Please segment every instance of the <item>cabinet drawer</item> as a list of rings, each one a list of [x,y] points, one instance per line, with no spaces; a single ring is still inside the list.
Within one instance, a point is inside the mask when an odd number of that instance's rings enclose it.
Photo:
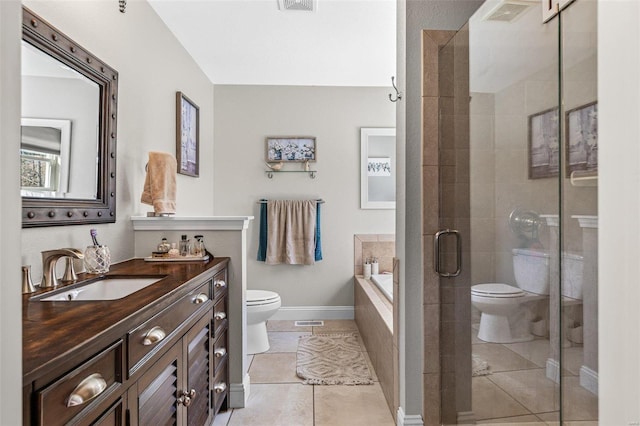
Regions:
[[[227,302],[225,297],[215,302],[213,311],[214,323],[213,331],[214,329],[214,336],[217,338],[227,325],[228,321],[227,319],[228,315],[227,308]]]
[[[97,407],[122,384],[122,352],[123,342],[120,340],[56,381],[42,389],[36,392],[36,397],[38,409],[38,425],[51,425],[64,424],[77,416],[86,414]]]
[[[220,366],[227,360],[228,356],[228,351],[227,334],[225,329],[217,339],[214,344],[214,372],[218,372]]]
[[[228,288],[227,275],[227,268],[226,268],[216,274],[213,279],[213,297],[215,301],[226,294]]]
[[[138,327],[127,334],[128,348],[127,361],[129,376],[133,375],[145,362],[149,358],[164,346],[166,341],[170,341],[173,333],[196,312],[205,310],[211,306],[210,286],[212,280],[208,281],[197,288]]]
[[[217,413],[220,409],[224,401],[228,394],[228,389],[229,385],[228,380],[228,365],[225,359],[225,361],[221,367],[219,372],[215,375],[213,389],[213,402],[214,412]]]

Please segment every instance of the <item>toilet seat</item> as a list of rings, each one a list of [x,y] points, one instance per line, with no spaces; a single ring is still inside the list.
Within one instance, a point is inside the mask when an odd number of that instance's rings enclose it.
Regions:
[[[525,292],[519,288],[505,284],[499,283],[489,283],[485,284],[479,284],[471,287],[471,294],[477,296],[492,298],[515,298],[525,296]]]
[[[280,296],[276,293],[271,291],[261,290],[247,290],[246,299],[246,306],[254,306],[265,305],[275,303],[280,301]]]

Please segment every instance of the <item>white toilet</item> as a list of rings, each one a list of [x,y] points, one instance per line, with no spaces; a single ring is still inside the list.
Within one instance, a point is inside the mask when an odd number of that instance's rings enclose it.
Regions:
[[[268,351],[270,346],[267,333],[266,322],[269,319],[277,312],[281,305],[281,299],[278,293],[262,290],[247,290],[246,295],[247,319],[247,354],[254,354]]]
[[[529,330],[529,321],[524,312],[517,310],[523,303],[535,301],[548,297],[550,288],[549,281],[549,255],[543,251],[526,249],[512,249],[513,264],[517,287],[500,283],[479,284],[471,287],[471,303],[481,312],[480,325],[477,338],[487,342],[500,343],[512,343],[533,340],[533,336]]]

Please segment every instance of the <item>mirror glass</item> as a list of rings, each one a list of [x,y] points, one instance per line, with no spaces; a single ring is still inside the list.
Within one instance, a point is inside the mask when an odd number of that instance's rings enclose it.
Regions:
[[[20,157],[22,208],[22,228],[58,225],[113,223],[116,219],[116,165],[118,72],[28,9],[23,6],[21,59],[22,63],[22,123]]]
[[[396,193],[396,153],[395,128],[361,128],[361,209],[395,209]]]
[[[22,40],[22,125],[21,156],[21,196],[26,197],[97,199],[97,179],[100,91],[97,84],[68,66]]]

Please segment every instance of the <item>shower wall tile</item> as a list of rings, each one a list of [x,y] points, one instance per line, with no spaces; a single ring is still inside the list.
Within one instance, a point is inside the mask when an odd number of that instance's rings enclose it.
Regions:
[[[440,204],[438,187],[439,173],[437,166],[423,166],[423,183],[422,187],[423,191],[423,222],[422,231],[423,235],[434,235],[439,229],[439,206]]]
[[[424,414],[424,425],[434,425],[441,424],[440,401],[441,403],[441,388],[440,373],[428,373],[423,375],[424,383],[424,390],[423,394],[424,400],[423,404]]]
[[[440,280],[434,269],[434,256],[433,235],[425,235],[423,238],[423,253],[424,257],[423,268],[424,281],[423,290],[423,304],[438,304],[440,301]]]
[[[354,237],[354,271],[355,275],[362,275],[363,271],[363,265],[366,258],[374,257],[378,258],[380,272],[391,272],[393,267],[393,259],[395,255],[395,235],[391,234],[356,234]]]
[[[438,95],[441,97],[454,97],[454,45],[450,43],[440,47],[438,58],[438,85],[439,91]]]
[[[439,342],[440,338],[440,307],[436,304],[429,304],[424,306],[424,368],[424,373],[438,373],[440,370],[440,346]]]
[[[438,163],[439,129],[439,121],[440,107],[438,97],[422,97],[422,141],[423,165],[437,165]]]

